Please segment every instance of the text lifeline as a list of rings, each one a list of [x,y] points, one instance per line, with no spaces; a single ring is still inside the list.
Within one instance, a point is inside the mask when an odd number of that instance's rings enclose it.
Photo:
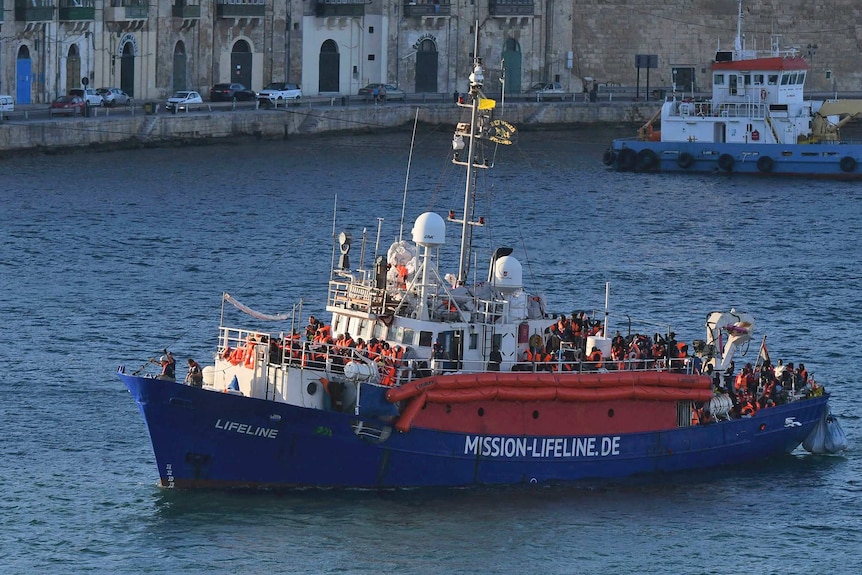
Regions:
[[[223,421],[219,418],[215,424],[216,428],[231,432],[235,432],[241,434],[274,439],[278,436],[278,429],[261,427],[234,421]]]

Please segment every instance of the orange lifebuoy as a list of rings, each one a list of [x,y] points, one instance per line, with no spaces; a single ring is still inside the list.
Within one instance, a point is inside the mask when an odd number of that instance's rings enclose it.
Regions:
[[[767,90],[765,89],[761,89],[760,96],[761,96],[761,100],[766,100],[767,94]]]
[[[751,140],[754,141],[759,141],[759,131],[755,130],[754,129],[751,133]]]

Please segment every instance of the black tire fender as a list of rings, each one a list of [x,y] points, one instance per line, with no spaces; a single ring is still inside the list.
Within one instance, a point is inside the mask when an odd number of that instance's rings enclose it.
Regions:
[[[678,157],[677,162],[680,167],[686,169],[690,167],[694,162],[694,158],[692,154],[688,152],[681,152]]]
[[[767,156],[763,156],[758,159],[757,163],[757,167],[759,171],[763,173],[768,173],[773,171],[774,165],[774,161],[771,157]]]
[[[847,173],[852,172],[856,169],[857,165],[856,160],[850,156],[846,156],[842,157],[839,164],[842,171]]]
[[[635,151],[630,148],[624,148],[618,153],[617,164],[618,170],[623,171],[628,171],[633,169],[637,161],[637,155]]]
[[[656,168],[658,164],[658,157],[655,151],[648,148],[646,148],[637,153],[637,166],[640,171],[650,171]]]
[[[718,165],[721,169],[731,173],[734,163],[734,158],[729,154],[721,154],[718,159]]]

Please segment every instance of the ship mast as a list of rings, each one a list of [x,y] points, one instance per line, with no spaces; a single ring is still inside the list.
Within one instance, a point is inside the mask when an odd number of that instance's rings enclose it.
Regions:
[[[464,207],[461,220],[462,228],[459,267],[457,279],[458,285],[464,285],[467,279],[471,247],[472,208],[475,194],[474,183],[473,164],[476,151],[476,139],[480,137],[481,131],[477,121],[479,117],[479,107],[482,94],[481,90],[484,80],[484,76],[480,58],[476,55],[478,51],[478,33],[474,50],[474,57],[473,70],[469,77],[470,86],[469,87],[470,103],[462,106],[469,106],[471,110],[471,118],[469,126],[469,133],[464,134],[459,128],[452,146],[457,150],[453,162],[459,164],[457,151],[459,142],[463,148],[463,140],[458,138],[466,134],[469,140],[466,167],[466,177]],[[450,220],[457,221],[452,216]]]

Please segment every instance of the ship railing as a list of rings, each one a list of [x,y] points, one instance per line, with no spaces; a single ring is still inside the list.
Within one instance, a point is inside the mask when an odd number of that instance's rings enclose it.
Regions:
[[[711,102],[691,102],[681,101],[674,107],[670,115],[677,117],[724,117],[765,119],[769,113],[769,106],[764,103],[755,101],[745,102],[715,104]]]
[[[236,357],[238,351],[243,353],[244,359],[249,357],[249,354],[260,344],[269,342],[270,335],[269,333],[237,328],[233,328],[222,326],[220,331],[217,354],[223,359],[227,359],[231,356]]]
[[[501,321],[508,322],[510,305],[507,300],[485,300],[481,299],[477,301],[476,322],[487,324],[492,324]]]
[[[364,312],[368,314],[383,312],[386,296],[385,290],[379,289],[369,284],[350,281],[330,280],[327,307]]]

